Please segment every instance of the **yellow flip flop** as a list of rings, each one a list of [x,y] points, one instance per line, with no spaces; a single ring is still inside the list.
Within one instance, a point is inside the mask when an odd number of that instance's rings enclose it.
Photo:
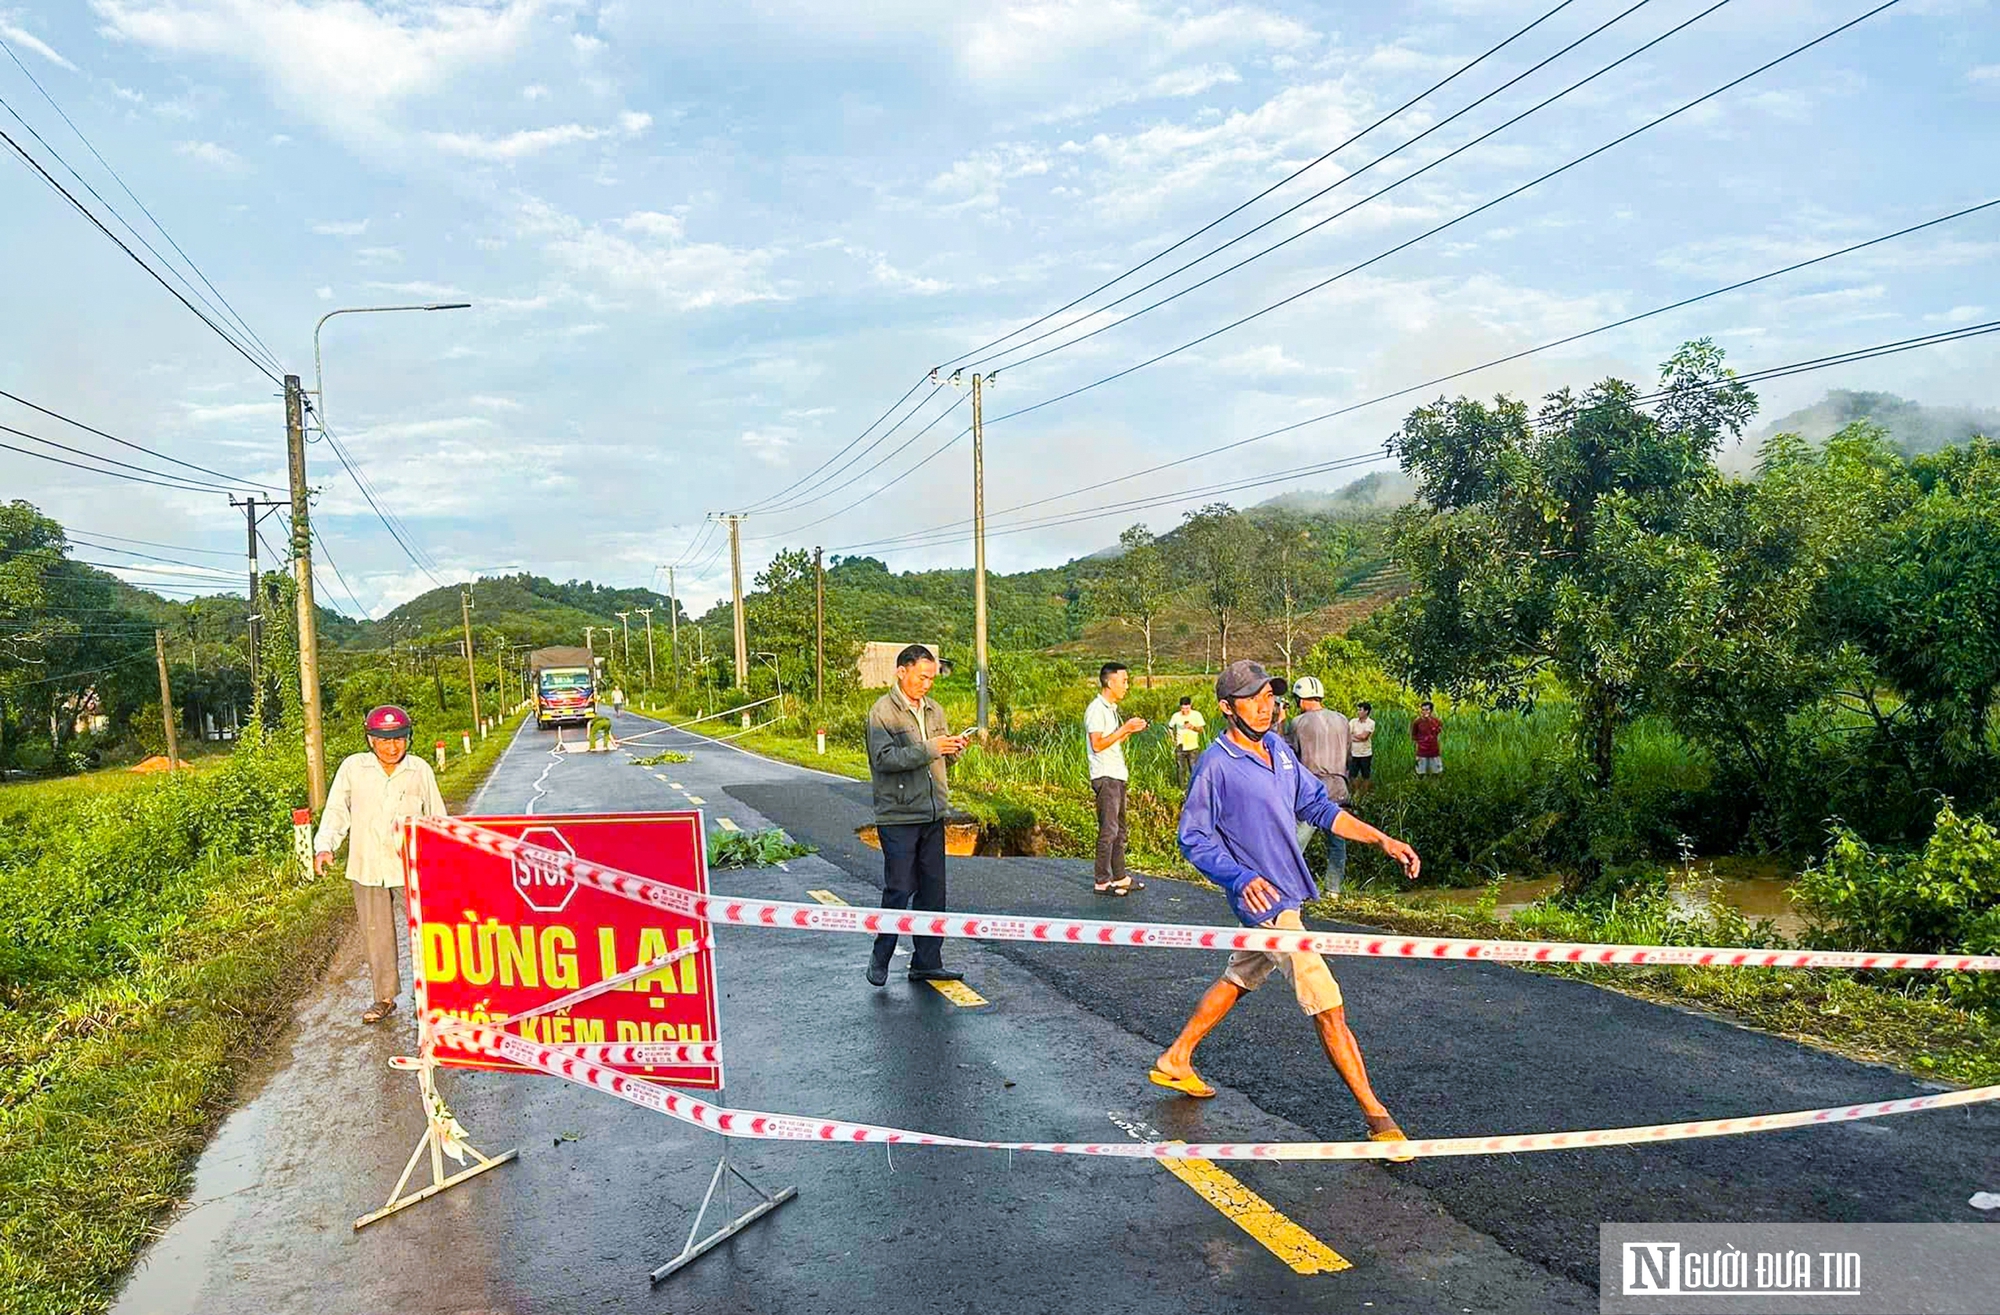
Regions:
[[[1199,1099],[1211,1098],[1217,1094],[1216,1089],[1204,1082],[1198,1075],[1191,1073],[1184,1077],[1175,1077],[1154,1066],[1148,1073],[1149,1080],[1153,1083]]]
[[[1400,1128],[1392,1124],[1389,1128],[1369,1132],[1369,1140],[1374,1142],[1391,1143],[1409,1141],[1408,1137]],[[1408,1163],[1414,1161],[1414,1155],[1386,1156],[1390,1163]]]

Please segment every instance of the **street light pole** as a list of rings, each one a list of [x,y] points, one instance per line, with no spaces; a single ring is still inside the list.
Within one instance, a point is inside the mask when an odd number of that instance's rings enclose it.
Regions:
[[[353,307],[335,309],[322,316],[316,324],[314,334],[315,389],[313,393],[315,409],[319,414],[323,433],[324,421],[323,373],[321,357],[320,334],[327,321],[339,315],[367,313],[383,313],[413,311],[444,311],[470,308],[472,303],[431,303],[426,304]]]

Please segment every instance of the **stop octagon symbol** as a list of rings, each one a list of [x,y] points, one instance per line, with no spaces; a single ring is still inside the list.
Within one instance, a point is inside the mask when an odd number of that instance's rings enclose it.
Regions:
[[[575,894],[576,886],[571,878],[548,861],[537,856],[517,854],[511,857],[513,887],[528,907],[540,913],[557,913],[563,911]],[[574,856],[575,850],[559,829],[552,827],[533,827],[520,833],[520,839],[530,844]]]

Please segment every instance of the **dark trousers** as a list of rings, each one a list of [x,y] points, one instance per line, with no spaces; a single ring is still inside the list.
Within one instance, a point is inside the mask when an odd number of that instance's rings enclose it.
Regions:
[[[942,819],[928,823],[879,826],[878,832],[884,859],[884,887],[881,908],[895,910],[943,911],[946,907],[945,823]],[[914,936],[911,970],[941,968],[942,937]],[[873,963],[885,971],[895,951],[898,936],[884,933],[875,938],[872,956]]]
[[[1201,750],[1196,749],[1175,748],[1175,757],[1177,782],[1183,786],[1190,784],[1194,766]]]
[[[1128,789],[1128,781],[1109,777],[1092,778],[1091,785],[1095,796],[1098,833],[1095,858],[1094,879],[1098,885],[1128,880],[1126,855],[1128,836],[1125,812]]]

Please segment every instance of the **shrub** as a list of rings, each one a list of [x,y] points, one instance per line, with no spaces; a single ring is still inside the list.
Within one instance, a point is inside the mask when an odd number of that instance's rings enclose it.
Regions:
[[[1809,920],[1808,943],[1829,948],[1924,953],[2000,953],[2000,830],[1980,816],[1961,817],[1948,801],[1938,808],[1931,834],[1920,850],[1875,849],[1844,825],[1835,825],[1822,859],[1804,871],[1794,890]],[[1946,974],[1938,983],[1940,990],[1965,1004],[2000,1004],[2000,985],[1991,974]]]

